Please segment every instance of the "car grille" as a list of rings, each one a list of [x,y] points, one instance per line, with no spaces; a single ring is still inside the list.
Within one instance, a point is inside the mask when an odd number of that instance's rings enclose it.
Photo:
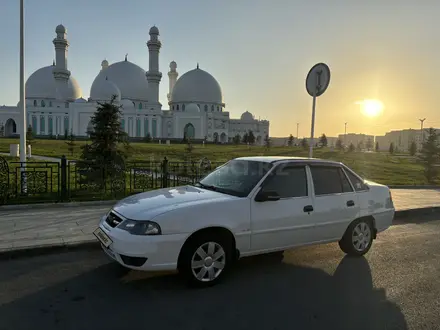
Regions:
[[[114,213],[112,212],[111,211],[105,220],[105,221],[109,226],[113,228],[120,224],[123,220],[118,216]]]

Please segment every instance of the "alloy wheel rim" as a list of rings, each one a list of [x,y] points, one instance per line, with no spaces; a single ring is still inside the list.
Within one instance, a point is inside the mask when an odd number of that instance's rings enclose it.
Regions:
[[[359,252],[361,252],[368,248],[370,243],[371,237],[371,232],[370,227],[367,223],[363,222],[359,222],[355,227],[352,234],[352,243],[355,249]]]
[[[226,255],[224,250],[221,245],[215,242],[206,242],[199,247],[195,252],[192,257],[191,262],[191,267],[194,277],[198,280],[202,282],[210,282],[214,280],[219,277],[223,270],[226,264]]]

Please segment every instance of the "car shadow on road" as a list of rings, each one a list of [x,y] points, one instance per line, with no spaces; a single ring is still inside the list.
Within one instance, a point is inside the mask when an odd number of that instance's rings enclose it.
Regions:
[[[406,321],[399,307],[387,299],[384,289],[374,289],[369,264],[365,258],[343,258],[333,275],[319,269],[290,264],[274,256],[261,256],[242,260],[224,282],[211,288],[194,290],[186,287],[175,274],[146,278],[140,272],[120,273],[116,264],[109,263],[54,285],[42,288],[37,292],[0,307],[0,329],[82,329],[104,330],[117,329],[255,329],[407,329]]]

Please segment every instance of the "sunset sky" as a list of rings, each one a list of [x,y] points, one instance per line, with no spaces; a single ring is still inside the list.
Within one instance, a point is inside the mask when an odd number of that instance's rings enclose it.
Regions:
[[[104,58],[111,63],[123,60],[127,52],[129,60],[148,70],[148,30],[153,25],[159,26],[161,43],[160,68],[163,74],[160,93],[163,109],[168,109],[166,96],[168,91],[168,63],[175,59],[180,75],[196,67],[197,63],[216,78],[222,87],[226,109],[236,119],[246,110],[261,118],[271,120],[271,136],[296,135],[296,123],[300,123],[299,136],[310,135],[311,107],[312,101],[305,89],[305,78],[309,69],[316,63],[325,62],[330,66],[332,76],[328,91],[317,100],[316,135],[324,133],[332,137],[344,131],[344,123],[348,122],[348,132],[380,135],[392,129],[419,128],[419,118],[427,118],[424,125],[440,128],[440,22],[438,18],[440,3],[432,0],[368,0],[302,0],[228,0],[224,1],[204,0],[147,1],[143,0],[42,0],[36,1],[26,0],[26,78],[38,68],[52,64],[54,57],[53,39],[55,27],[61,23],[66,26],[70,43],[68,65],[73,77],[77,78],[85,98]],[[0,105],[16,105],[19,97],[19,0],[1,0],[0,40],[1,44],[0,61]],[[369,111],[365,109],[363,100],[368,100]]]

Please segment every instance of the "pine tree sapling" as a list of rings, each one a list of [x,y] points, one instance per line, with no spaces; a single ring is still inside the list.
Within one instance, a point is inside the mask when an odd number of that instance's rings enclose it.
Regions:
[[[342,150],[343,148],[343,143],[341,139],[338,139],[336,142],[336,149],[338,150]]]
[[[350,143],[348,150],[348,152],[354,152],[356,148],[355,147],[353,143]]]
[[[294,138],[292,134],[290,134],[288,141],[288,146],[291,146],[289,147],[293,146]]]
[[[301,147],[305,150],[306,150],[310,147],[309,146],[308,142],[306,138],[303,138],[301,141]]]
[[[392,154],[395,152],[395,147],[393,142],[391,142],[389,148],[389,153]]]
[[[269,137],[269,135],[266,135],[264,140],[265,146],[265,147],[269,149],[271,146],[271,141]]]
[[[252,130],[251,129],[248,133],[247,142],[250,144],[254,144],[255,142],[255,137]]]
[[[245,145],[246,144],[249,142],[248,133],[245,133],[243,136],[242,141]]]
[[[27,130],[26,135],[27,144],[31,146],[33,146],[36,142],[35,143],[35,138],[32,127],[33,126],[29,125]]]
[[[91,143],[82,146],[81,160],[84,161],[79,165],[83,166],[82,172],[87,182],[102,187],[107,181],[120,176],[125,168],[125,161],[127,157],[127,152],[129,148],[129,142],[126,134],[121,128],[120,120],[121,116],[120,106],[115,104],[115,95],[110,102],[98,103],[97,109],[91,119],[91,124],[94,128],[89,132]],[[124,148],[119,148],[119,143],[123,144]]]
[[[321,147],[327,147],[328,143],[328,142],[327,138],[325,134],[322,134],[320,138],[319,139],[319,143]]]
[[[415,141],[413,140],[410,145],[409,152],[411,156],[415,156],[415,155],[417,151],[417,146]]]
[[[440,149],[439,134],[437,134],[436,129],[430,128],[428,132],[428,136],[424,143],[422,144],[422,148],[420,152],[419,160],[423,163],[425,169],[424,173],[427,180],[429,184],[435,184],[439,176],[440,153]]]
[[[240,144],[241,140],[240,135],[238,134],[236,134],[233,139],[233,143],[237,145]]]
[[[67,145],[68,150],[71,156],[73,156],[75,149],[76,144],[75,141],[75,137],[73,133],[73,130],[71,130],[71,131],[67,138],[67,141],[65,142]]]

